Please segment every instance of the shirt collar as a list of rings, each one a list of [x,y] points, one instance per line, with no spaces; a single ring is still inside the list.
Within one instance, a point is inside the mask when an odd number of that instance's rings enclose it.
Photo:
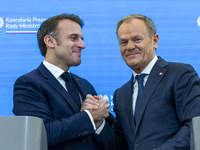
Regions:
[[[153,67],[158,59],[159,58],[155,55],[153,59],[147,66],[140,74],[148,74],[149,75]],[[133,71],[134,78],[136,75],[139,75]]]
[[[65,71],[58,67],[44,60],[43,63],[46,68],[53,74],[55,78],[59,78],[61,74],[65,72]]]

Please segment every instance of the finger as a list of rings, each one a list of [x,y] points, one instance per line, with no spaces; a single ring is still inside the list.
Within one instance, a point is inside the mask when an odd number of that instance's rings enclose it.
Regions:
[[[93,97],[91,94],[87,94],[86,99],[89,98],[93,98]]]
[[[87,103],[87,104],[82,105],[81,108],[82,112],[84,110],[89,110],[98,109],[98,106],[95,106]]]
[[[99,109],[98,108],[100,104],[98,104],[98,103],[93,101],[89,99],[88,99],[83,102],[83,106],[91,106],[95,109]]]
[[[90,99],[96,102],[98,102],[98,100],[91,95],[89,93],[86,97],[86,99]]]
[[[106,107],[107,108],[109,109],[110,105],[111,104],[107,104]]]
[[[80,111],[88,110],[92,110],[92,107],[88,106],[84,106],[83,108],[82,106]]]
[[[98,102],[100,104],[104,104],[102,105],[108,104],[108,100],[104,99],[100,99]]]
[[[86,105],[92,105],[93,107],[93,109],[98,109],[99,105],[100,105],[96,99],[95,101],[92,99],[87,99],[83,102],[83,106],[84,105],[88,106]]]
[[[95,95],[94,98],[99,100],[102,99],[102,95]]]

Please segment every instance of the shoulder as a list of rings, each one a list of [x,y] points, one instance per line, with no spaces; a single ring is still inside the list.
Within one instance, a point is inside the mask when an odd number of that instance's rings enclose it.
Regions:
[[[167,68],[169,72],[176,72],[177,74],[178,75],[182,75],[187,74],[196,75],[197,77],[197,73],[193,66],[189,64],[183,63],[169,62],[169,65],[165,68]]]
[[[20,77],[17,78],[16,82],[22,81],[33,80],[37,79],[37,77],[39,74],[38,70],[36,69],[30,72],[20,76]]]
[[[193,68],[190,64],[177,62],[169,62],[165,60],[160,57],[158,57],[158,62],[157,60],[156,65],[163,66],[164,67],[168,67],[177,68],[175,69],[183,67],[189,68]]]
[[[16,81],[28,81],[41,82],[39,81],[43,82],[45,78],[46,79],[50,79],[54,78],[54,77],[50,71],[42,64],[44,63],[41,63],[38,68],[31,71],[19,77]]]
[[[41,70],[41,67],[38,67],[38,68],[31,71],[27,73],[22,75],[16,79],[15,84],[15,86],[18,85],[30,86],[34,86],[38,85],[38,86],[45,83],[47,83],[43,81],[47,81],[49,78],[53,78],[53,76],[49,71],[45,71],[48,69],[45,70],[44,68],[42,72]]]
[[[163,76],[163,80],[165,79],[169,82],[174,82],[176,86],[177,85],[184,84],[185,87],[191,83],[194,82],[198,82],[199,85],[199,79],[198,75],[196,71],[192,65],[186,63],[172,62],[167,62],[167,65],[163,66],[161,66],[158,62],[157,66],[159,65],[164,68],[166,69],[166,73],[164,77]],[[158,66],[156,69],[159,68]],[[155,72],[155,69],[154,70]]]
[[[192,65],[186,63],[174,62],[168,62],[163,59],[160,57],[158,57],[158,61],[156,62],[155,66],[159,66],[165,68],[169,71],[171,71],[179,73],[183,71],[189,71],[187,70],[191,71],[195,71],[196,72]]]

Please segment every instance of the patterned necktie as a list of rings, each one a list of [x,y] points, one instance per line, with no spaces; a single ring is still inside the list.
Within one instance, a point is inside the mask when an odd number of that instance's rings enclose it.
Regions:
[[[136,77],[135,77],[138,82],[138,93],[136,101],[135,111],[135,115],[134,120],[136,125],[136,119],[137,121],[136,117],[137,119],[138,108],[141,96],[141,95],[144,87],[143,82],[144,77],[148,74],[142,74],[140,75],[136,75]]]
[[[81,103],[80,99],[79,92],[78,88],[70,74],[68,72],[64,72],[61,76],[65,82],[66,83],[66,87],[68,91],[68,92],[74,100],[80,109],[81,107]]]

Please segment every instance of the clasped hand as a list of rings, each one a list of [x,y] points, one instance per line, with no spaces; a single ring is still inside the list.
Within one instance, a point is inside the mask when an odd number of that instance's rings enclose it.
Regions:
[[[83,103],[81,109],[81,111],[88,110],[91,114],[95,123],[95,124],[97,128],[102,124],[103,120],[104,119],[108,117],[109,115],[109,109],[110,105],[108,104],[108,100],[100,98],[102,97],[100,96],[93,96],[89,94],[86,96],[86,100]]]

